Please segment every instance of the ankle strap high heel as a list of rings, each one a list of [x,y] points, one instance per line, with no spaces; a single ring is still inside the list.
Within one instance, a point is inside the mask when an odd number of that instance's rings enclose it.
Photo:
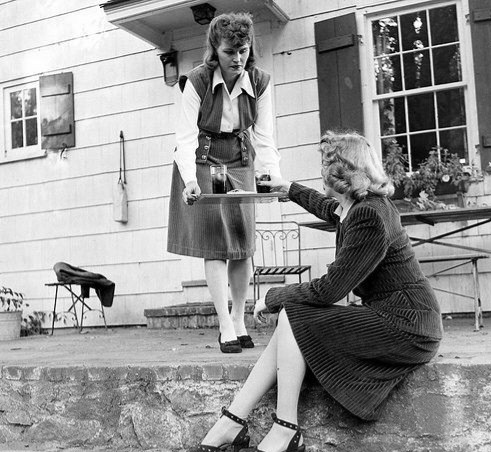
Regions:
[[[302,437],[301,429],[295,424],[279,419],[275,413],[271,414],[273,421],[277,424],[295,431],[295,433],[293,437],[290,441],[287,447],[288,448],[281,452],[305,452],[305,444],[299,445],[299,443]],[[251,448],[247,448],[242,450],[241,452],[266,452],[261,450],[256,447]]]
[[[283,452],[305,452],[305,446],[303,443],[300,447],[299,445],[302,435],[301,430],[298,425],[288,422],[277,417],[276,413],[272,413],[272,417],[273,421],[279,425],[290,429],[295,430],[295,434],[288,445],[286,450]]]
[[[242,428],[233,441],[230,443],[223,444],[217,447],[213,446],[203,445],[203,444],[196,446],[189,450],[189,452],[222,452],[228,450],[232,452],[238,452],[242,449],[249,447],[250,438],[248,434],[248,426],[245,420],[240,418],[229,411],[222,406],[222,416],[226,416],[233,421],[243,426]]]

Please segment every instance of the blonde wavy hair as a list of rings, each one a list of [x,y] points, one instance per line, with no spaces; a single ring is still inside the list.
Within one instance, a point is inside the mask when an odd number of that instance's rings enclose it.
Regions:
[[[330,187],[338,193],[346,194],[355,200],[362,200],[370,193],[382,196],[391,196],[394,192],[394,186],[385,172],[380,158],[371,144],[361,135],[353,131],[343,132],[326,131],[320,142],[320,151],[322,155],[322,175],[325,185]]]

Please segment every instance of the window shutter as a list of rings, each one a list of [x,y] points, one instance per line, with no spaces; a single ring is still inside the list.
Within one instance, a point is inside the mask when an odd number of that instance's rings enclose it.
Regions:
[[[491,6],[489,0],[470,0],[469,3],[471,15],[470,16],[472,43],[473,51],[475,84],[477,103],[478,125],[480,141],[480,150],[482,169],[489,171],[491,170],[491,86],[489,80],[489,71],[491,67]]]
[[[363,118],[359,56],[358,37],[356,25],[355,13],[345,15],[327,20],[315,24],[315,37],[317,50],[316,54],[317,64],[321,133],[328,129],[338,128],[353,129],[363,133]]]
[[[73,99],[73,74],[70,72],[44,76],[40,76],[40,92],[41,102],[40,106],[41,128],[42,141],[41,145],[42,149],[58,149],[75,146],[74,114]]]

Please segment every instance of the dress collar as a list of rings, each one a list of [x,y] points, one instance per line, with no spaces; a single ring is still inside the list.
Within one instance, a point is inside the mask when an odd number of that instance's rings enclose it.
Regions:
[[[230,97],[233,98],[241,94],[242,90],[243,90],[250,96],[254,98],[255,96],[250,79],[248,72],[244,70],[240,75],[237,80],[231,93],[230,92]],[[212,91],[214,93],[216,88],[219,84],[223,84],[225,87],[225,83],[219,66],[218,65],[213,74]]]
[[[355,202],[354,200],[351,200],[346,207],[343,208],[340,203],[336,209],[335,208],[334,214],[338,215],[340,219],[340,222],[341,224],[346,217],[349,211]]]

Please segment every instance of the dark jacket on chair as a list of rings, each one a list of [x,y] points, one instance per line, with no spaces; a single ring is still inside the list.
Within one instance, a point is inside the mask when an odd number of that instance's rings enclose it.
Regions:
[[[109,280],[104,276],[100,274],[90,272],[63,262],[57,262],[53,268],[57,276],[58,282],[69,284],[77,284],[81,286],[82,298],[89,298],[90,287],[94,289],[101,303],[105,307],[111,307],[113,302],[115,287],[115,283]]]

